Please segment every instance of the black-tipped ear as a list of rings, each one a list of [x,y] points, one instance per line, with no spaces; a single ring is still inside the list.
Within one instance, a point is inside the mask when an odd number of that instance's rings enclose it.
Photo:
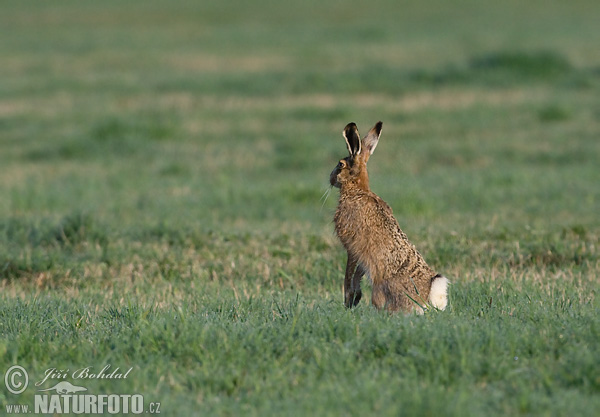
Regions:
[[[381,134],[382,128],[382,123],[380,120],[369,132],[365,137],[362,142],[363,142],[363,146],[368,155],[371,155],[374,151],[378,143]]]
[[[355,123],[350,123],[344,128],[343,135],[345,139],[347,144],[348,150],[351,156],[359,155],[361,151],[361,142],[359,134],[357,127]]]

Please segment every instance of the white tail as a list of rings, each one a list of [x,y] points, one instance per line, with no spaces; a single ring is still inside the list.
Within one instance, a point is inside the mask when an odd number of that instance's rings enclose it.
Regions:
[[[429,297],[429,301],[432,306],[440,310],[444,310],[447,306],[448,302],[448,286],[449,282],[447,278],[443,276],[440,276],[433,279],[431,286]]]

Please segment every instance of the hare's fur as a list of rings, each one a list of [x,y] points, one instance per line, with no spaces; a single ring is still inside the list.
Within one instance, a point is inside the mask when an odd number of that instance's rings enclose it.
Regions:
[[[334,218],[336,232],[348,255],[344,285],[345,303],[347,307],[355,306],[360,301],[361,295],[360,282],[365,273],[370,277],[373,285],[372,302],[377,309],[385,308],[390,311],[421,312],[430,306],[443,310],[447,305],[447,292],[448,280],[431,269],[400,228],[389,205],[370,190],[366,163],[377,145],[383,124],[379,121],[361,141],[355,123],[348,124],[344,130],[344,136],[350,155],[340,161],[329,177],[331,185],[340,188],[339,202]]]

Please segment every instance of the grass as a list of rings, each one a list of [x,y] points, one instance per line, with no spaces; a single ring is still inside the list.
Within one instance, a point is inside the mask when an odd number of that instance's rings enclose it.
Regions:
[[[47,369],[101,368],[107,364],[133,370],[125,380],[67,380],[94,393],[143,394],[146,403],[161,402],[161,415],[192,415],[595,415],[600,408],[598,282],[600,117],[597,6],[592,1],[507,3],[392,2],[388,0],[286,4],[272,1],[199,4],[194,2],[63,2],[9,1],[3,4],[0,89],[0,370],[19,364],[28,370],[31,382],[40,381]],[[377,313],[366,301],[350,312],[343,307],[341,289],[345,257],[331,226],[336,190],[323,202],[330,171],[346,150],[340,129],[353,120],[364,134],[378,119],[384,122],[382,139],[370,163],[371,187],[392,206],[401,226],[431,265],[452,279],[450,309],[417,317]],[[14,396],[0,383],[0,405],[33,404],[36,387]]]

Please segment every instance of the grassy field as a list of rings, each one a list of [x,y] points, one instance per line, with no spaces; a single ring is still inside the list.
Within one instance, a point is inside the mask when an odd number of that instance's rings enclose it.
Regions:
[[[282,1],[6,1],[2,3],[0,51],[0,371],[17,364],[28,370],[30,386],[20,395],[11,394],[0,379],[0,415],[12,404],[33,404],[38,389],[53,386],[58,378],[34,387],[52,367],[69,374],[66,380],[95,394],[143,394],[145,403],[160,402],[161,415],[470,416],[591,416],[600,413],[600,315],[598,297],[600,209],[600,7],[595,0],[509,2]],[[329,173],[346,151],[340,131],[353,120],[364,134],[378,120],[385,122],[381,141],[370,162],[371,187],[391,205],[401,226],[431,265],[452,280],[450,308],[417,317],[375,312],[367,298],[354,310],[343,308],[342,286],[345,255],[333,233],[332,217],[338,193],[334,189],[324,202]],[[97,371],[107,365],[131,371],[126,379],[73,379],[72,372],[88,366]]]

